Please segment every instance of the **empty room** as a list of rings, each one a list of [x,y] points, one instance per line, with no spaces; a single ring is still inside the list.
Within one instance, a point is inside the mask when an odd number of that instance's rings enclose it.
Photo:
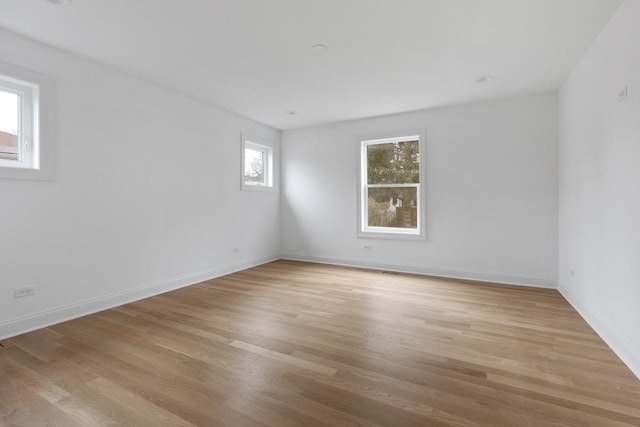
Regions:
[[[489,426],[640,426],[640,0],[0,0],[0,427],[83,426]]]

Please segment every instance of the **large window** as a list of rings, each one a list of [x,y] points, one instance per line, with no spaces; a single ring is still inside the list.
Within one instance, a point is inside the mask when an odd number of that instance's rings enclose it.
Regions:
[[[50,179],[53,165],[52,95],[51,84],[47,78],[37,73],[0,63],[0,178],[35,179]],[[42,143],[46,140],[47,144]]]
[[[258,138],[243,136],[242,141],[242,188],[246,190],[271,190],[274,188],[273,175],[273,147]]]
[[[360,200],[360,235],[364,237],[405,238],[425,238],[424,218],[424,196],[421,185],[423,180],[423,146],[424,138],[421,133],[389,138],[365,140],[361,142],[361,177]]]

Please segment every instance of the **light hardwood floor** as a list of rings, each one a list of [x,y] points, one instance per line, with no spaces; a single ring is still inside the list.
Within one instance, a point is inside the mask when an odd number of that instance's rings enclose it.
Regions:
[[[23,426],[263,426],[640,426],[640,382],[555,290],[483,284],[286,261],[279,261],[0,342],[0,426]]]

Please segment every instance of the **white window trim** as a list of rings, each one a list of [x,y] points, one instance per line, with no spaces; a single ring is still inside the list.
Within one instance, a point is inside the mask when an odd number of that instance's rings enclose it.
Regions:
[[[363,238],[371,238],[401,240],[426,240],[426,163],[428,158],[426,152],[426,132],[422,130],[406,130],[404,131],[383,133],[365,136],[358,139],[359,174],[358,179],[359,184],[358,197],[358,213],[357,236]],[[420,159],[419,172],[421,181],[417,184],[400,184],[376,185],[376,187],[417,187],[417,204],[418,208],[417,229],[412,229],[389,227],[371,227],[367,225],[367,164],[366,147],[371,144],[395,142],[408,140],[415,137],[419,138]]]
[[[54,175],[55,143],[55,88],[52,78],[40,73],[14,66],[10,64],[0,62],[0,87],[21,94],[23,99],[22,105],[23,109],[29,108],[33,114],[25,114],[21,111],[21,120],[31,117],[32,123],[26,122],[20,124],[22,135],[27,137],[30,154],[26,161],[0,161],[0,179],[39,180],[52,180]],[[25,150],[25,146],[21,142],[19,150]]]
[[[242,133],[241,156],[241,166],[240,170],[241,178],[241,189],[247,191],[275,191],[274,150],[273,144],[268,142],[261,138],[248,135]],[[264,153],[264,166],[265,184],[250,184],[245,181],[244,171],[245,169],[245,149],[247,148],[262,152]]]

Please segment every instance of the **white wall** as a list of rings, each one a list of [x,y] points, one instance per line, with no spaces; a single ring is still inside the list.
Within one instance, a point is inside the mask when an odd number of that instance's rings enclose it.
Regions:
[[[640,47],[640,1],[626,0],[567,80],[560,94],[560,149],[559,153],[560,181],[560,246],[559,285],[562,292],[627,364],[640,376]],[[619,103],[619,91],[628,85],[628,99]]]
[[[205,105],[96,64],[0,30],[0,58],[5,62],[53,76],[57,86],[57,172],[54,180],[46,182],[0,180],[0,338],[65,318],[198,281],[273,258],[279,255],[279,192],[240,192],[240,133],[245,132],[274,141],[278,151],[279,131]],[[13,288],[36,286],[36,296],[13,300]],[[239,254],[232,254],[233,247],[241,248]]]
[[[285,257],[495,281],[554,287],[557,280],[557,98],[553,93],[360,120],[282,132],[283,167],[282,174],[282,249]],[[418,128],[427,129],[427,240],[418,242],[364,239],[357,237],[357,209],[359,136]],[[363,245],[372,245],[372,252],[363,251]]]

